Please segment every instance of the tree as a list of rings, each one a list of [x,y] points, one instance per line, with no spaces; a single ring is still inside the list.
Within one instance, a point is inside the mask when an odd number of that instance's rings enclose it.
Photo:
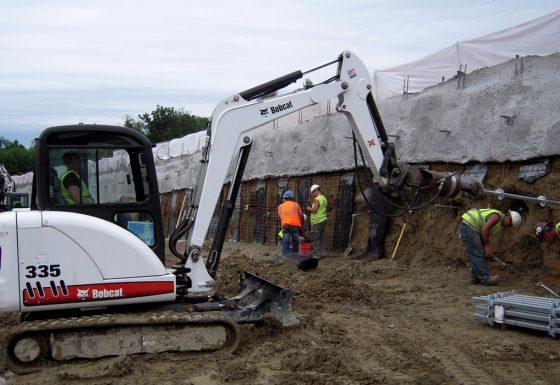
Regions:
[[[27,149],[21,144],[17,140],[11,141],[1,136],[0,137],[0,162],[11,175],[19,174],[31,171],[34,169],[35,159],[35,147],[33,146],[29,149]]]
[[[176,109],[172,107],[165,107],[157,105],[156,109],[150,113],[145,113],[138,116],[138,120],[133,119],[130,115],[125,116],[124,126],[131,128],[143,134],[152,142],[158,142],[165,141],[183,136],[206,129],[208,124],[209,118],[192,115],[182,109]]]

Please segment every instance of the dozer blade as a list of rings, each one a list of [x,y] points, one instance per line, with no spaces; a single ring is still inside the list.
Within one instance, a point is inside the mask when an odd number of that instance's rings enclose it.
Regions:
[[[229,299],[236,302],[237,306],[230,314],[235,321],[242,323],[254,322],[266,320],[270,320],[275,321],[286,327],[294,326],[300,323],[292,314],[291,303],[294,294],[289,289],[285,289],[248,272],[241,273],[241,293]]]

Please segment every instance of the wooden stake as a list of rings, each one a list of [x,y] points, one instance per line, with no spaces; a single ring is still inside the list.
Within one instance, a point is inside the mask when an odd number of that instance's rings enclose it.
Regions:
[[[404,223],[399,237],[397,243],[393,252],[391,256],[391,260],[393,259],[399,246],[400,242],[406,227],[406,223]]]
[[[186,189],[185,192],[185,194],[183,198],[181,206],[177,220],[177,222],[175,227],[176,229],[182,220],[183,216],[183,214],[184,206],[186,201],[187,193]]]

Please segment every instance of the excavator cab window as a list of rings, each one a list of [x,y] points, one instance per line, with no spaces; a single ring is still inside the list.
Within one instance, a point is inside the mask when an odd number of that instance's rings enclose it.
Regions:
[[[28,193],[24,193],[8,192],[10,193],[6,193],[6,197],[8,209],[27,208],[29,208],[29,195]]]
[[[147,201],[151,195],[146,174],[146,166],[143,161],[143,157],[135,151],[119,148],[110,150],[97,148],[80,149],[76,148],[51,148],[49,152],[50,168],[50,200],[55,205],[76,205],[99,204],[135,203]],[[72,196],[72,187],[79,193]],[[135,172],[132,167],[136,164],[139,170]],[[132,162],[132,158],[136,158],[136,162]]]
[[[154,220],[150,213],[139,211],[129,211],[127,212],[119,212],[114,215],[114,221],[134,234],[149,246],[153,246],[155,243]]]
[[[36,209],[45,210],[69,211],[97,217],[114,223],[130,231],[152,248],[162,261],[164,257],[164,239],[156,172],[152,152],[152,144],[141,134],[123,126],[81,125],[52,127],[43,131],[37,145],[37,163],[34,178],[32,202],[37,202]]]

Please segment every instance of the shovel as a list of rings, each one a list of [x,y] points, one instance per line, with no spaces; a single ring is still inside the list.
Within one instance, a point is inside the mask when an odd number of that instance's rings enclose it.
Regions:
[[[293,263],[301,270],[305,271],[313,269],[318,266],[318,259],[311,256],[299,254],[299,253],[292,252],[286,254],[280,255],[272,259],[272,264],[275,265],[279,264],[285,260],[288,260]]]
[[[501,258],[495,255],[492,256],[492,257],[494,260],[495,261],[503,267],[507,267],[508,266],[513,265],[513,262],[504,260]]]

